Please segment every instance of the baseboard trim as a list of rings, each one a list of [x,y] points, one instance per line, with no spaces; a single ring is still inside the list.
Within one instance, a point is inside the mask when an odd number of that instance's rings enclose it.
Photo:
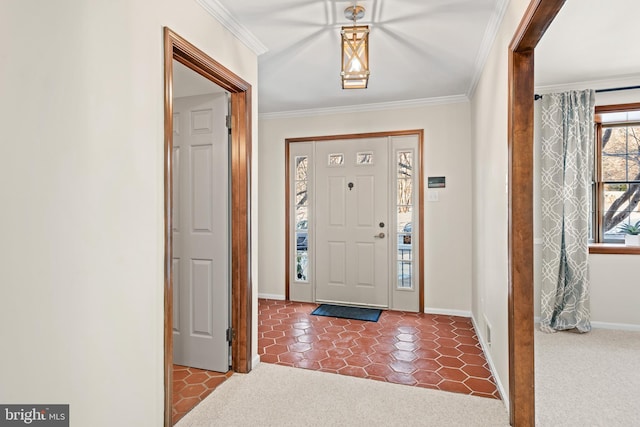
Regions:
[[[259,355],[255,355],[252,360],[252,369],[255,369],[261,362],[260,357]]]
[[[285,295],[276,294],[258,293],[258,298],[261,299],[281,300],[285,300]]]
[[[626,331],[640,331],[640,325],[636,324],[616,323],[610,322],[590,321],[592,328],[597,329],[619,330]],[[537,328],[539,328],[540,321],[540,317],[538,316],[533,319]]]
[[[481,332],[481,328],[473,315],[470,315],[471,319],[479,341],[485,356],[489,365],[490,370],[495,379],[497,388],[500,395],[505,405],[506,410],[509,411],[510,406],[509,403],[509,397],[503,385],[503,382],[498,374],[489,350],[487,347],[485,339]]]
[[[627,331],[640,332],[640,325],[635,325],[628,323],[620,323],[598,322],[591,322],[591,326],[597,329],[614,329],[620,331]]]
[[[466,317],[468,318],[473,316],[470,311],[447,309],[425,307],[424,312],[425,314],[446,315],[457,316],[462,317]]]
[[[607,322],[592,321],[591,324],[593,328],[600,329],[620,330],[629,331],[640,331],[640,325],[634,324],[613,323]]]

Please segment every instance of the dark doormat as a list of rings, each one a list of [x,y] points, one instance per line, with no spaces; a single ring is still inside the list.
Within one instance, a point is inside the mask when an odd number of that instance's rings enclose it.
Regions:
[[[357,307],[341,306],[326,304],[322,304],[311,313],[313,315],[351,319],[365,321],[377,322],[381,313],[381,309],[374,309]]]

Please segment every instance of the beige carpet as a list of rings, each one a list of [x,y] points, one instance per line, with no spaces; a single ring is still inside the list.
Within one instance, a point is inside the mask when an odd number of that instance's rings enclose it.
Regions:
[[[199,426],[344,426],[430,426],[437,427],[460,426],[496,427],[508,425],[508,416],[502,401],[431,390],[345,376],[260,363],[249,375],[235,374],[178,423],[178,427]],[[577,334],[566,332],[553,334],[535,333],[536,355],[536,427],[640,427],[640,333],[596,329],[587,334]]]
[[[536,360],[536,425],[542,427],[599,427],[640,427],[640,332],[617,331],[602,329],[595,329],[583,335],[564,331],[553,334],[535,333]]]
[[[328,373],[261,363],[249,375],[235,374],[217,389],[199,405],[178,422],[178,427],[197,426],[344,426],[432,426],[491,427],[508,426],[508,416],[503,402],[498,400],[407,386]]]

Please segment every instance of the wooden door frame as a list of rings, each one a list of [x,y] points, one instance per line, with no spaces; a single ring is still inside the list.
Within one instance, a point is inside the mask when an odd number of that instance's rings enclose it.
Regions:
[[[509,274],[508,307],[510,424],[519,427],[535,426],[534,324],[533,283],[534,278],[533,235],[533,141],[534,99],[534,49],[566,0],[531,0],[509,46],[509,63],[508,134],[509,209],[508,232]]]
[[[419,227],[418,236],[418,249],[420,256],[418,260],[418,266],[419,278],[418,282],[419,302],[419,311],[424,313],[424,244],[423,239],[424,231],[424,166],[423,151],[424,129],[412,130],[334,135],[327,135],[323,136],[290,138],[285,139],[285,255],[285,299],[289,301],[290,295],[290,270],[291,266],[289,257],[290,249],[290,228],[291,224],[290,211],[291,196],[290,191],[290,146],[292,143],[325,141],[389,137],[414,135],[418,137],[418,157],[420,161],[420,169],[418,177],[419,183],[418,223]]]
[[[164,426],[172,427],[173,313],[172,247],[172,212],[173,196],[172,192],[173,110],[173,63],[174,59],[231,93],[231,120],[232,124],[230,153],[231,209],[230,221],[231,225],[230,239],[231,243],[231,325],[235,335],[232,341],[232,368],[233,372],[248,373],[251,369],[252,296],[250,247],[251,153],[251,85],[165,26],[164,31],[164,267]]]

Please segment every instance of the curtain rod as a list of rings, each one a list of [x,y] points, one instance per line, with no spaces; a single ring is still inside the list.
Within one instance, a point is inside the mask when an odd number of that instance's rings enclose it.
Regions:
[[[621,87],[602,89],[596,89],[595,91],[596,93],[609,92],[620,91],[627,90],[640,89],[640,85],[636,85],[638,86],[631,86]],[[544,96],[539,94],[535,94],[534,96],[534,100],[536,101],[542,98]]]

